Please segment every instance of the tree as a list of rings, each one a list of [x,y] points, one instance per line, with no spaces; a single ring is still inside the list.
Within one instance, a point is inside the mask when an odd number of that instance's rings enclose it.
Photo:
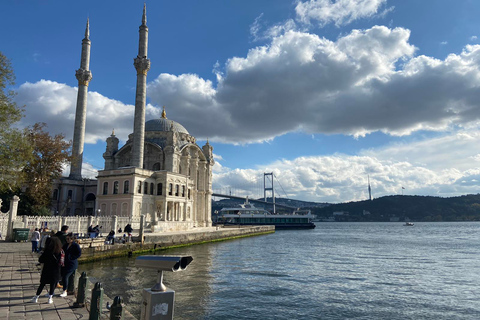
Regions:
[[[15,76],[9,60],[0,52],[0,192],[17,189],[21,186],[24,177],[22,173],[22,170],[26,162],[30,160],[32,150],[24,131],[13,126],[18,122],[23,116],[23,108],[17,106],[13,99],[15,95],[14,91],[8,88],[14,85]]]
[[[53,181],[61,177],[64,167],[71,159],[70,147],[72,142],[65,140],[64,134],[58,134],[52,137],[44,130],[46,123],[37,123],[28,129],[29,133],[28,138],[33,148],[32,158],[23,169],[25,176],[26,195],[33,201],[33,206],[34,210],[39,212],[43,208],[49,207],[52,190]]]

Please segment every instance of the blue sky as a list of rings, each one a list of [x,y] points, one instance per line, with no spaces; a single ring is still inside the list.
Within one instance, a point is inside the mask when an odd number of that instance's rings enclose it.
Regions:
[[[235,190],[236,195],[262,196],[263,172],[274,172],[282,187],[276,194],[297,199],[324,202],[343,202],[368,198],[367,179],[369,175],[374,197],[403,193],[412,195],[453,196],[480,192],[480,164],[479,142],[480,92],[480,2],[436,0],[323,0],[147,1],[147,24],[149,28],[149,57],[152,65],[147,78],[147,120],[160,117],[161,107],[166,105],[167,117],[180,123],[203,145],[208,138],[215,152],[214,191]],[[137,51],[143,1],[12,1],[2,2],[2,39],[0,50],[11,60],[16,76],[17,103],[27,107],[22,126],[45,121],[51,133],[64,133],[68,139],[72,139],[76,97],[75,70],[79,68],[81,47],[87,16],[90,20],[92,80],[89,87],[86,141],[84,159],[84,175],[92,177],[102,168],[105,140],[114,129],[122,144],[133,130],[133,115],[136,74],[133,64]]]

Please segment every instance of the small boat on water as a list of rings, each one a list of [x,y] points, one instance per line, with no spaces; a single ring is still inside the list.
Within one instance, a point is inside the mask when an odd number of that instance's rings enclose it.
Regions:
[[[291,214],[273,214],[262,208],[256,208],[253,204],[249,203],[247,198],[244,204],[240,205],[240,207],[227,208],[223,208],[216,214],[214,214],[213,220],[214,224],[233,225],[274,225],[276,229],[312,229],[316,227],[312,220],[316,217],[308,210],[296,211]]]
[[[405,222],[404,226],[414,226],[414,223],[410,222]]]

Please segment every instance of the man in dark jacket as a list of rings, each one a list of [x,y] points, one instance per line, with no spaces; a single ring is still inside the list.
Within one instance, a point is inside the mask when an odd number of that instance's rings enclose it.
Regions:
[[[59,238],[63,247],[66,243],[66,235],[68,232],[69,227],[66,225],[65,225],[61,227],[61,230],[56,233],[55,236]]]

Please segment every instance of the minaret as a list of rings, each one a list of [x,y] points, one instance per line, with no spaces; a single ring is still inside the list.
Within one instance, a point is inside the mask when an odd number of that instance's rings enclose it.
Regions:
[[[368,186],[369,198],[370,202],[372,200],[371,189],[369,178],[369,174],[368,176]]]
[[[81,174],[83,158],[84,143],[86,116],[87,98],[89,81],[92,79],[92,75],[89,70],[90,56],[90,49],[91,43],[89,37],[89,20],[87,19],[85,34],[85,37],[82,41],[81,66],[76,72],[76,77],[78,81],[78,87],[76,111],[75,120],[73,141],[72,150],[72,158],[69,178],[79,180],[83,179]]]
[[[146,5],[144,4],[142,24],[139,28],[139,44],[138,55],[134,60],[134,65],[137,72],[136,97],[135,102],[134,129],[133,135],[132,158],[132,166],[136,167],[143,168],[144,146],[145,124],[146,87],[146,81],[147,73],[150,68],[150,61],[147,57],[148,45],[148,28],[146,24]]]

